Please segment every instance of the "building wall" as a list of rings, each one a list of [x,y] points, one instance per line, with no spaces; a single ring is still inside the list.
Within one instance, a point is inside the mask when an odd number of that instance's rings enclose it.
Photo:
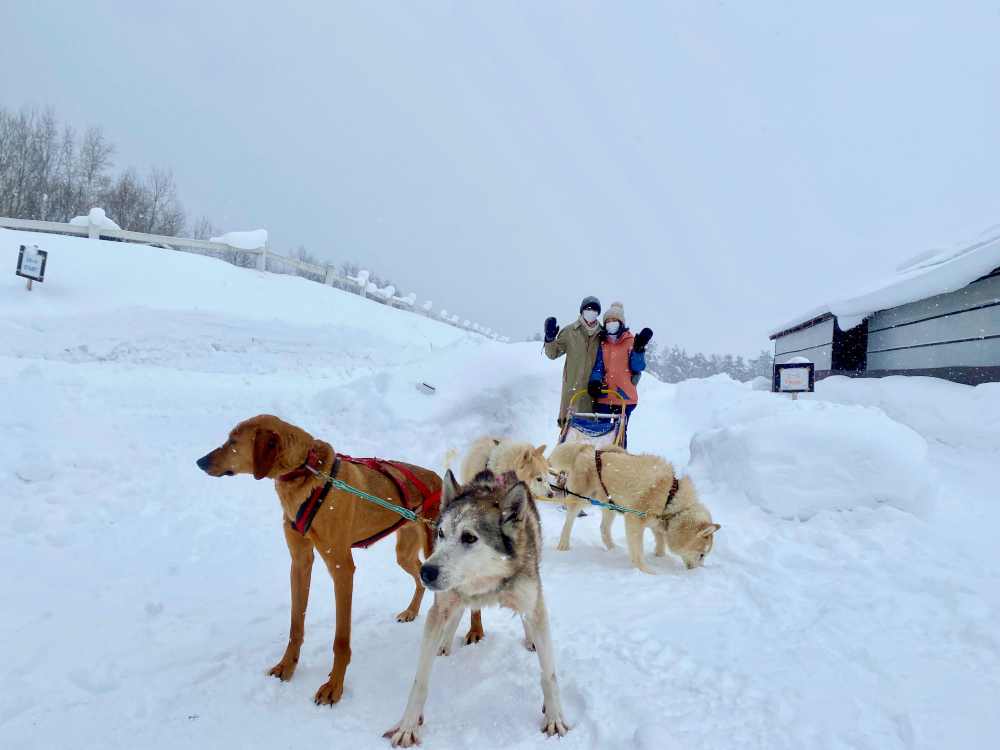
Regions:
[[[829,317],[810,326],[776,338],[774,342],[776,364],[787,362],[795,357],[805,357],[814,363],[816,371],[831,370],[834,329],[834,319]]]
[[[955,291],[876,313],[869,320],[867,369],[871,375],[883,371],[930,370],[940,368],[949,368],[960,374],[964,368],[1000,368],[1000,275],[993,275]]]

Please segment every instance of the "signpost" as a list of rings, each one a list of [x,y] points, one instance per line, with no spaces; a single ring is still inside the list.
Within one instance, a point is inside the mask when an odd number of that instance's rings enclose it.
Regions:
[[[47,251],[41,249],[36,245],[21,245],[18,258],[16,274],[27,279],[27,290],[31,291],[34,280],[43,283],[47,260]]]
[[[802,361],[793,361],[774,365],[772,392],[792,393],[792,399],[796,401],[798,393],[809,392],[814,392],[814,363],[807,361],[803,357]]]

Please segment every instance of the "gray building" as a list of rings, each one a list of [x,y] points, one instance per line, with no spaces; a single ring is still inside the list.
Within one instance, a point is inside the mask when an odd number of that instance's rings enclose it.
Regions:
[[[969,384],[1000,380],[1000,238],[991,238],[957,251],[921,257],[901,267],[897,275],[882,286],[850,299],[823,305],[771,332],[776,364],[801,355],[814,362],[817,379],[834,374],[865,377],[892,375],[928,375]]]

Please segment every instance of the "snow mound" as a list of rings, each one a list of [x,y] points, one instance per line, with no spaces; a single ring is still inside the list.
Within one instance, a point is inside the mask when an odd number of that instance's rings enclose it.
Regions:
[[[915,430],[929,440],[948,446],[991,450],[1000,444],[1000,383],[986,383],[974,387],[931,377],[897,376],[857,379],[835,375],[816,384],[816,394],[804,394],[800,397],[844,404],[857,404],[880,408],[890,418]]]
[[[95,207],[91,209],[86,216],[77,216],[70,220],[70,224],[76,226],[89,226],[93,225],[102,229],[120,229],[119,225],[106,216],[104,209]]]
[[[237,249],[248,250],[257,250],[265,247],[268,239],[268,232],[264,229],[256,229],[258,230],[228,232],[220,236],[211,238],[211,241],[225,244]]]
[[[927,464],[928,443],[913,430],[894,421],[877,409],[812,401],[786,401],[770,415],[696,434],[691,441],[691,474],[713,477],[715,481],[728,486],[732,492],[745,494],[749,502],[784,518],[808,519],[823,510],[844,510],[888,504],[907,511],[923,510],[933,480]]]

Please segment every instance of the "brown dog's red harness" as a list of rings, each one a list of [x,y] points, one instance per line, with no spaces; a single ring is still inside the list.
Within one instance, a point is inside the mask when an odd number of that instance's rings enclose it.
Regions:
[[[292,527],[301,534],[307,533],[331,488],[342,461],[361,466],[377,472],[389,479],[396,488],[401,502],[407,509],[418,510],[422,516],[433,518],[438,515],[441,495],[440,490],[432,492],[407,465],[398,462],[369,457],[361,458],[335,454],[334,464],[323,485],[316,487],[298,509]],[[311,449],[304,464],[291,472],[280,476],[278,480],[289,480],[315,474],[321,463],[315,450]],[[406,522],[406,518],[401,517],[387,528],[365,539],[352,543],[353,548],[366,548],[393,533]]]

